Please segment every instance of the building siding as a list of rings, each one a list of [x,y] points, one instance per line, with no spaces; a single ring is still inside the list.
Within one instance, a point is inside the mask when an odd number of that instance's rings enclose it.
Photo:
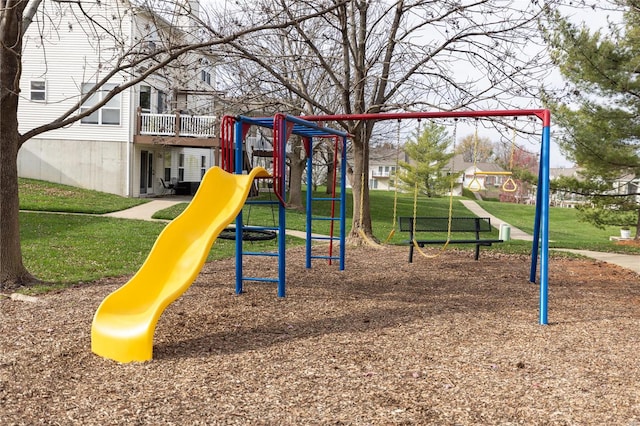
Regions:
[[[105,0],[100,2],[83,3],[84,10],[104,28],[118,35],[116,41],[90,26],[73,3],[43,2],[36,17],[46,17],[31,26],[25,36],[21,82],[22,93],[18,113],[21,133],[49,123],[74,110],[81,97],[82,84],[96,82],[103,78],[118,58],[129,49],[153,48],[151,41],[159,39],[153,19],[139,9],[133,9],[127,1]],[[140,88],[138,84],[119,93],[120,124],[116,125],[87,124],[77,121],[65,127],[41,133],[25,143],[18,156],[19,176],[39,179],[127,196],[153,196],[164,192],[160,179],[165,177],[165,169],[170,162],[171,177],[178,177],[178,155],[185,153],[184,181],[199,182],[202,174],[201,157],[206,157],[205,169],[214,165],[214,150],[209,148],[187,148],[162,144],[162,138],[155,144],[146,145],[134,143]],[[177,105],[161,102],[158,94],[162,91],[168,99],[173,90],[200,89],[211,90],[213,85],[200,80],[201,69],[197,66],[180,66],[180,62],[172,69],[180,71],[173,77],[166,73],[148,77],[143,84],[152,87],[150,103],[151,112],[172,112]],[[191,97],[183,106],[192,111],[210,113],[210,96]],[[32,101],[30,97],[30,81],[46,81],[46,100]],[[152,164],[142,183],[150,185],[141,191],[141,154],[143,150],[153,156]],[[120,74],[110,80],[114,85],[126,82],[130,75]],[[201,63],[192,56],[182,59],[190,64]],[[210,61],[202,61],[202,68],[210,67]],[[128,70],[135,74],[142,69]]]
[[[72,141],[68,140],[33,138],[25,143],[18,154],[18,166],[22,177],[42,180],[121,195],[127,195],[126,175],[127,155],[127,144],[108,141],[87,140],[83,141],[76,140]]]
[[[21,80],[22,95],[19,107],[20,132],[24,132],[54,120],[73,107],[80,97],[82,83],[95,82],[108,71],[108,62],[117,50],[103,38],[88,36],[84,27],[86,23],[79,21],[71,11],[68,3],[43,2],[41,6],[44,10],[36,15],[48,17],[44,21],[32,24],[26,34],[23,55],[23,70]],[[131,93],[128,89],[120,95],[120,125],[110,126],[84,124],[77,122],[64,128],[43,133],[39,138],[48,139],[95,140],[122,142],[130,139],[132,121],[129,116],[129,106],[131,102]],[[90,14],[104,25],[113,26],[109,19],[100,19],[101,16],[120,16],[118,28],[127,38],[131,33],[131,20],[126,18],[128,14],[120,3],[108,0],[100,3],[89,3],[85,6]],[[30,84],[31,80],[44,80],[46,84],[46,102],[30,101]],[[115,83],[121,83],[125,76],[120,76]],[[96,46],[101,47],[96,52]],[[53,28],[54,24],[60,28]],[[53,18],[51,23],[49,17]]]

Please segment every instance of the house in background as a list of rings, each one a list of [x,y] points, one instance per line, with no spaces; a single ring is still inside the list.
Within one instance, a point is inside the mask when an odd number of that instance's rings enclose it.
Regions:
[[[612,182],[613,190],[609,192],[612,195],[621,195],[638,194],[640,191],[640,178],[632,174],[627,174],[619,177]],[[575,208],[576,207],[590,202],[588,197],[570,192],[560,191],[552,191],[550,201],[552,206]],[[567,168],[550,168],[550,179],[553,180],[562,177],[571,177],[580,180],[585,179],[580,173],[581,169],[576,167],[569,167]],[[635,202],[640,202],[640,195],[634,195]]]
[[[367,178],[370,190],[395,190],[394,179],[398,162],[406,162],[410,161],[403,150],[399,150],[395,147],[388,144],[377,146],[370,147],[369,158],[369,170]],[[351,182],[347,182],[347,187],[352,188]],[[348,161],[352,163],[354,158],[349,157]]]
[[[125,89],[96,112],[66,127],[43,133],[25,142],[18,155],[19,176],[33,178],[132,197],[144,197],[162,193],[164,189],[161,180],[174,182],[186,192],[193,192],[207,169],[218,163],[219,142],[216,136],[214,57],[190,54],[171,67],[167,67],[152,75],[143,82]],[[188,14],[173,17],[171,22],[148,10],[137,7],[125,0],[107,0],[99,2],[82,3],[83,11],[100,25],[92,26],[74,2],[43,2],[37,15],[41,19],[30,26],[25,36],[21,85],[23,91],[18,110],[21,132],[49,123],[73,108],[80,98],[108,73],[123,53],[136,54],[148,53],[171,38],[189,37],[188,29],[195,25]],[[120,73],[84,103],[81,110],[94,104],[109,90],[145,71],[143,66],[124,73]],[[198,2],[191,0],[184,6],[195,17],[199,12]],[[117,34],[117,40],[106,36],[107,32]],[[96,32],[101,27],[106,33]]]
[[[552,191],[550,194],[550,205],[552,206],[574,208],[577,206],[585,203],[585,198],[582,196],[568,192],[562,191]],[[570,167],[566,168],[550,168],[549,173],[550,180],[552,181],[561,177],[570,177],[579,178],[579,169],[574,167]]]
[[[509,177],[506,175],[492,175],[483,173],[507,173],[504,169],[495,163],[481,162],[474,163],[464,161],[462,154],[456,154],[451,160],[447,168],[451,173],[460,174],[457,180],[457,184],[454,189],[454,195],[462,195],[463,188],[469,189],[471,185],[475,191],[498,191]]]

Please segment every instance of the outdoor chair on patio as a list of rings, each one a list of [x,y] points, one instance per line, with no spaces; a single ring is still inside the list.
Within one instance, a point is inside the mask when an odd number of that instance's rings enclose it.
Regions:
[[[163,194],[161,195],[165,195],[167,194],[171,195],[175,194],[175,184],[173,183],[169,183],[165,182],[163,178],[159,178],[163,188]]]

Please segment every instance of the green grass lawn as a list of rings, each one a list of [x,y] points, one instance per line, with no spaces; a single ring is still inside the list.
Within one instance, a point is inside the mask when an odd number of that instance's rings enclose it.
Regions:
[[[40,181],[21,179],[19,183],[20,209],[27,210],[20,213],[21,241],[24,263],[30,272],[47,283],[34,290],[40,291],[95,280],[99,278],[132,274],[141,266],[166,223],[105,217],[98,214],[121,210],[150,201],[149,199],[133,199]],[[235,241],[218,239],[209,254],[208,260],[231,257],[235,252]],[[275,240],[260,242],[247,242],[246,249],[254,251],[276,250]],[[303,244],[299,238],[287,237],[287,245]],[[76,214],[59,214],[50,212],[80,213]],[[185,203],[179,210],[184,210]]]
[[[549,210],[549,247],[581,249],[608,252],[631,253],[629,254],[640,253],[640,248],[626,245],[618,245],[609,240],[609,236],[620,236],[619,227],[609,226],[604,229],[600,229],[588,223],[580,221],[576,209],[552,207]],[[485,210],[518,228],[532,235],[535,215],[535,206],[521,205],[484,201],[479,203]]]
[[[393,192],[379,191],[372,191],[370,201],[374,235],[383,242],[394,228],[393,219],[394,196]],[[261,205],[247,205],[243,210],[243,219],[245,223],[258,226],[277,226],[277,207]],[[449,198],[419,198],[417,206],[418,215],[441,216],[448,217],[449,205]],[[286,223],[287,229],[303,231],[306,229],[306,211],[287,210]],[[413,216],[413,195],[399,194],[397,202],[397,216]],[[153,217],[159,219],[173,219],[185,209],[188,203],[182,203],[156,213]],[[315,201],[313,205],[313,217],[330,217],[332,205],[330,201]],[[346,224],[347,230],[351,229],[353,200],[350,189],[347,194],[346,217]],[[328,235],[330,227],[330,221],[314,221],[312,232]],[[474,216],[461,203],[453,201],[453,216]],[[400,243],[408,237],[397,233],[390,243]],[[325,192],[318,192],[312,195],[316,198],[327,198]],[[336,203],[334,208],[337,216],[340,203]],[[269,199],[269,195],[262,195],[259,200]],[[337,222],[334,226],[337,232]]]
[[[127,208],[146,203],[151,200],[138,198],[127,198],[112,194],[41,181],[21,178],[19,182],[19,197],[20,209],[24,210],[56,212],[66,212],[100,214],[123,210]]]
[[[630,253],[640,253],[640,248],[636,247],[617,245],[609,240],[609,236],[620,235],[617,227],[611,227],[601,230],[588,223],[579,221],[576,209],[550,208],[550,247],[584,249],[609,252]],[[481,201],[480,205],[491,214],[532,235],[535,216],[535,206],[485,201]],[[381,241],[385,241],[393,228],[394,193],[390,191],[372,191],[370,201],[374,234]],[[416,210],[418,216],[433,216],[448,217],[450,197],[419,197]],[[278,222],[273,220],[274,213],[272,207],[260,205],[245,206],[243,211],[245,223],[260,225],[272,225]],[[494,245],[491,249],[511,253],[530,253],[531,242],[513,240],[507,243]],[[413,216],[414,206],[413,194],[398,194],[396,216]],[[306,226],[306,213],[290,210],[287,214],[287,228],[303,231]],[[157,213],[156,218],[172,219],[186,207],[186,202]],[[452,208],[452,216],[474,216],[459,201],[461,197],[454,197]],[[314,207],[314,216],[329,216],[331,206],[329,202],[315,202]],[[347,216],[346,227],[350,230],[352,219],[352,193],[347,191]],[[329,222],[315,222],[313,232],[329,234]],[[389,244],[401,244],[407,239],[407,235],[396,231]],[[443,234],[426,234],[426,238],[442,238]],[[486,237],[498,238],[498,231],[496,230]],[[314,197],[325,197],[323,192],[317,192]],[[262,199],[269,197],[263,194]]]
[[[124,198],[109,194],[31,180],[20,179],[20,208],[32,211],[20,213],[23,256],[26,267],[37,277],[58,286],[94,280],[103,277],[132,274],[140,267],[165,223],[111,218],[98,215],[52,214],[37,211],[50,211],[94,214],[121,210],[150,200]],[[601,230],[578,220],[574,209],[550,208],[550,247],[576,248],[615,252],[640,253],[638,248],[616,245],[609,241],[609,236],[618,234],[617,227]],[[371,207],[375,236],[383,242],[394,227],[394,192],[374,191],[371,195]],[[494,202],[480,202],[484,209],[526,232],[532,233],[535,210],[533,206],[518,205]],[[243,208],[245,222],[252,225],[277,225],[277,209],[262,205],[250,205]],[[418,215],[448,217],[449,197],[432,198],[420,197],[417,206]],[[484,249],[512,253],[530,253],[531,242],[512,241]],[[235,249],[234,241],[218,240],[209,255],[209,260],[233,256]],[[286,217],[288,229],[305,230],[307,213],[289,210]],[[398,196],[396,216],[413,216],[413,195],[402,194]],[[157,213],[156,218],[173,219],[188,205],[183,203]],[[314,202],[314,216],[330,216],[331,202]],[[463,205],[454,199],[453,216],[473,216]],[[329,234],[330,221],[316,221],[312,232]],[[256,251],[275,249],[274,241],[252,243]],[[350,190],[347,194],[347,230],[351,228],[352,200]],[[390,243],[400,244],[407,238],[406,234],[396,232]],[[288,236],[287,245],[303,244],[302,240]],[[316,197],[326,197],[325,193],[319,192]],[[497,230],[490,235],[497,238]]]
[[[62,284],[89,281],[104,277],[130,274],[139,268],[159,234],[164,227],[164,223],[82,215],[70,215],[28,212],[24,212],[20,214],[21,230],[21,241],[25,266],[38,278],[48,282]]]

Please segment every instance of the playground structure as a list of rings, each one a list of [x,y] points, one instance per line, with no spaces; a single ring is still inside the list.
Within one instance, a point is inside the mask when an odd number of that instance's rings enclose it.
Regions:
[[[255,118],[243,116],[223,116],[221,128],[221,167],[229,173],[244,174],[242,159],[247,157],[245,139],[252,125],[272,130],[273,150],[273,168],[272,172],[273,188],[277,200],[248,200],[246,204],[268,204],[278,208],[278,224],[272,228],[266,227],[253,227],[244,223],[242,212],[236,217],[236,294],[242,294],[245,281],[272,282],[277,283],[277,297],[286,297],[286,218],[287,178],[286,166],[287,142],[292,135],[301,136],[307,160],[306,223],[306,267],[311,268],[312,259],[326,259],[330,262],[338,260],[340,271],[345,269],[346,209],[346,142],[348,133],[320,126],[314,123],[295,117],[283,114],[277,114],[272,118]],[[332,189],[330,197],[313,197],[313,138],[331,138],[334,142],[334,158],[341,158],[338,162],[339,167],[334,167],[330,182]],[[276,253],[245,251],[241,231],[252,229],[278,231],[278,247]],[[244,256],[258,256],[277,257],[278,277],[249,277],[244,274],[243,262]],[[331,216],[313,216],[313,207],[316,202],[331,202]],[[330,231],[328,236],[313,235],[313,223],[317,221],[330,221]],[[328,256],[312,255],[312,243],[319,240],[328,241]],[[338,180],[337,169],[340,169],[340,192],[336,190]],[[338,256],[333,254],[335,241],[338,241]],[[339,235],[334,234],[336,221]],[[340,205],[336,216],[336,204]]]
[[[242,294],[244,281],[277,282],[277,297],[285,297],[286,251],[286,167],[287,141],[291,135],[301,136],[307,154],[306,267],[310,269],[313,258],[339,260],[339,270],[345,269],[346,169],[346,145],[348,133],[319,126],[316,122],[351,120],[388,120],[475,117],[534,116],[542,120],[543,126],[531,265],[529,281],[535,282],[538,258],[540,252],[540,324],[547,324],[548,272],[550,115],[549,110],[499,110],[493,111],[398,113],[295,117],[279,113],[272,118],[224,117],[221,130],[222,170],[216,167],[208,171],[192,201],[184,212],[168,225],[159,236],[150,253],[140,269],[131,280],[105,298],[95,313],[91,332],[93,353],[121,362],[144,361],[152,359],[154,333],[157,322],[164,309],[184,292],[196,278],[215,240],[225,227],[236,219],[236,294]],[[278,226],[271,228],[261,227],[257,230],[273,230],[277,232],[278,246],[277,252],[245,252],[242,237],[245,229],[252,229],[243,223],[242,210],[255,179],[272,179],[276,201],[249,201],[249,203],[269,203],[278,206]],[[336,192],[337,166],[331,180],[333,188],[331,197],[314,198],[312,190],[313,138],[334,138],[335,158],[340,158],[340,193]],[[271,176],[264,168],[255,168],[247,173],[242,166],[246,156],[244,139],[252,125],[271,129],[273,136],[273,168]],[[245,277],[243,269],[243,256],[269,256],[278,258],[278,277]],[[329,256],[313,256],[311,248],[313,241],[320,239],[329,240]],[[331,202],[331,215],[327,217],[313,217],[313,204],[320,201]],[[313,236],[313,221],[331,221],[330,236]],[[333,255],[333,241],[339,241],[338,256]],[[338,236],[334,236],[335,222],[338,222]],[[339,202],[339,215],[335,215],[335,204]]]
[[[326,128],[287,115],[277,115],[273,118],[257,119],[245,117],[226,117],[223,121],[223,167],[234,173],[229,173],[218,167],[211,168],[205,175],[195,195],[187,208],[162,231],[140,269],[128,282],[105,298],[96,311],[91,328],[91,348],[94,353],[119,362],[146,361],[152,359],[155,328],[163,311],[191,285],[199,273],[216,238],[235,218],[236,222],[236,293],[242,293],[244,280],[278,282],[278,297],[285,297],[285,261],[286,217],[285,213],[286,185],[285,160],[287,139],[293,134],[303,137],[308,159],[308,170],[311,170],[313,137],[334,137],[336,151],[341,151],[341,190],[338,198],[335,188],[337,180],[334,170],[332,198],[314,198],[311,191],[307,191],[307,248],[306,267],[310,268],[313,257],[339,261],[340,270],[344,269],[345,214],[346,194],[344,188],[346,177],[346,133]],[[279,225],[271,230],[277,230],[278,248],[277,253],[244,252],[242,243],[245,226],[242,220],[242,210],[256,179],[273,179],[279,210]],[[254,168],[247,173],[243,169],[244,153],[244,137],[251,124],[271,128],[274,135],[274,169],[271,175],[262,167]],[[278,256],[278,277],[243,277],[242,259],[244,255]],[[312,234],[312,223],[316,220],[331,220],[331,232],[330,237],[317,237]],[[331,217],[312,217],[312,204],[317,201],[328,201],[332,202]],[[312,240],[330,239],[329,256],[312,256],[311,249]],[[340,240],[339,256],[332,256],[333,240]],[[334,221],[339,221],[339,237],[333,237]],[[340,202],[339,217],[334,216],[336,202]],[[312,175],[308,173],[308,184],[312,183]]]

